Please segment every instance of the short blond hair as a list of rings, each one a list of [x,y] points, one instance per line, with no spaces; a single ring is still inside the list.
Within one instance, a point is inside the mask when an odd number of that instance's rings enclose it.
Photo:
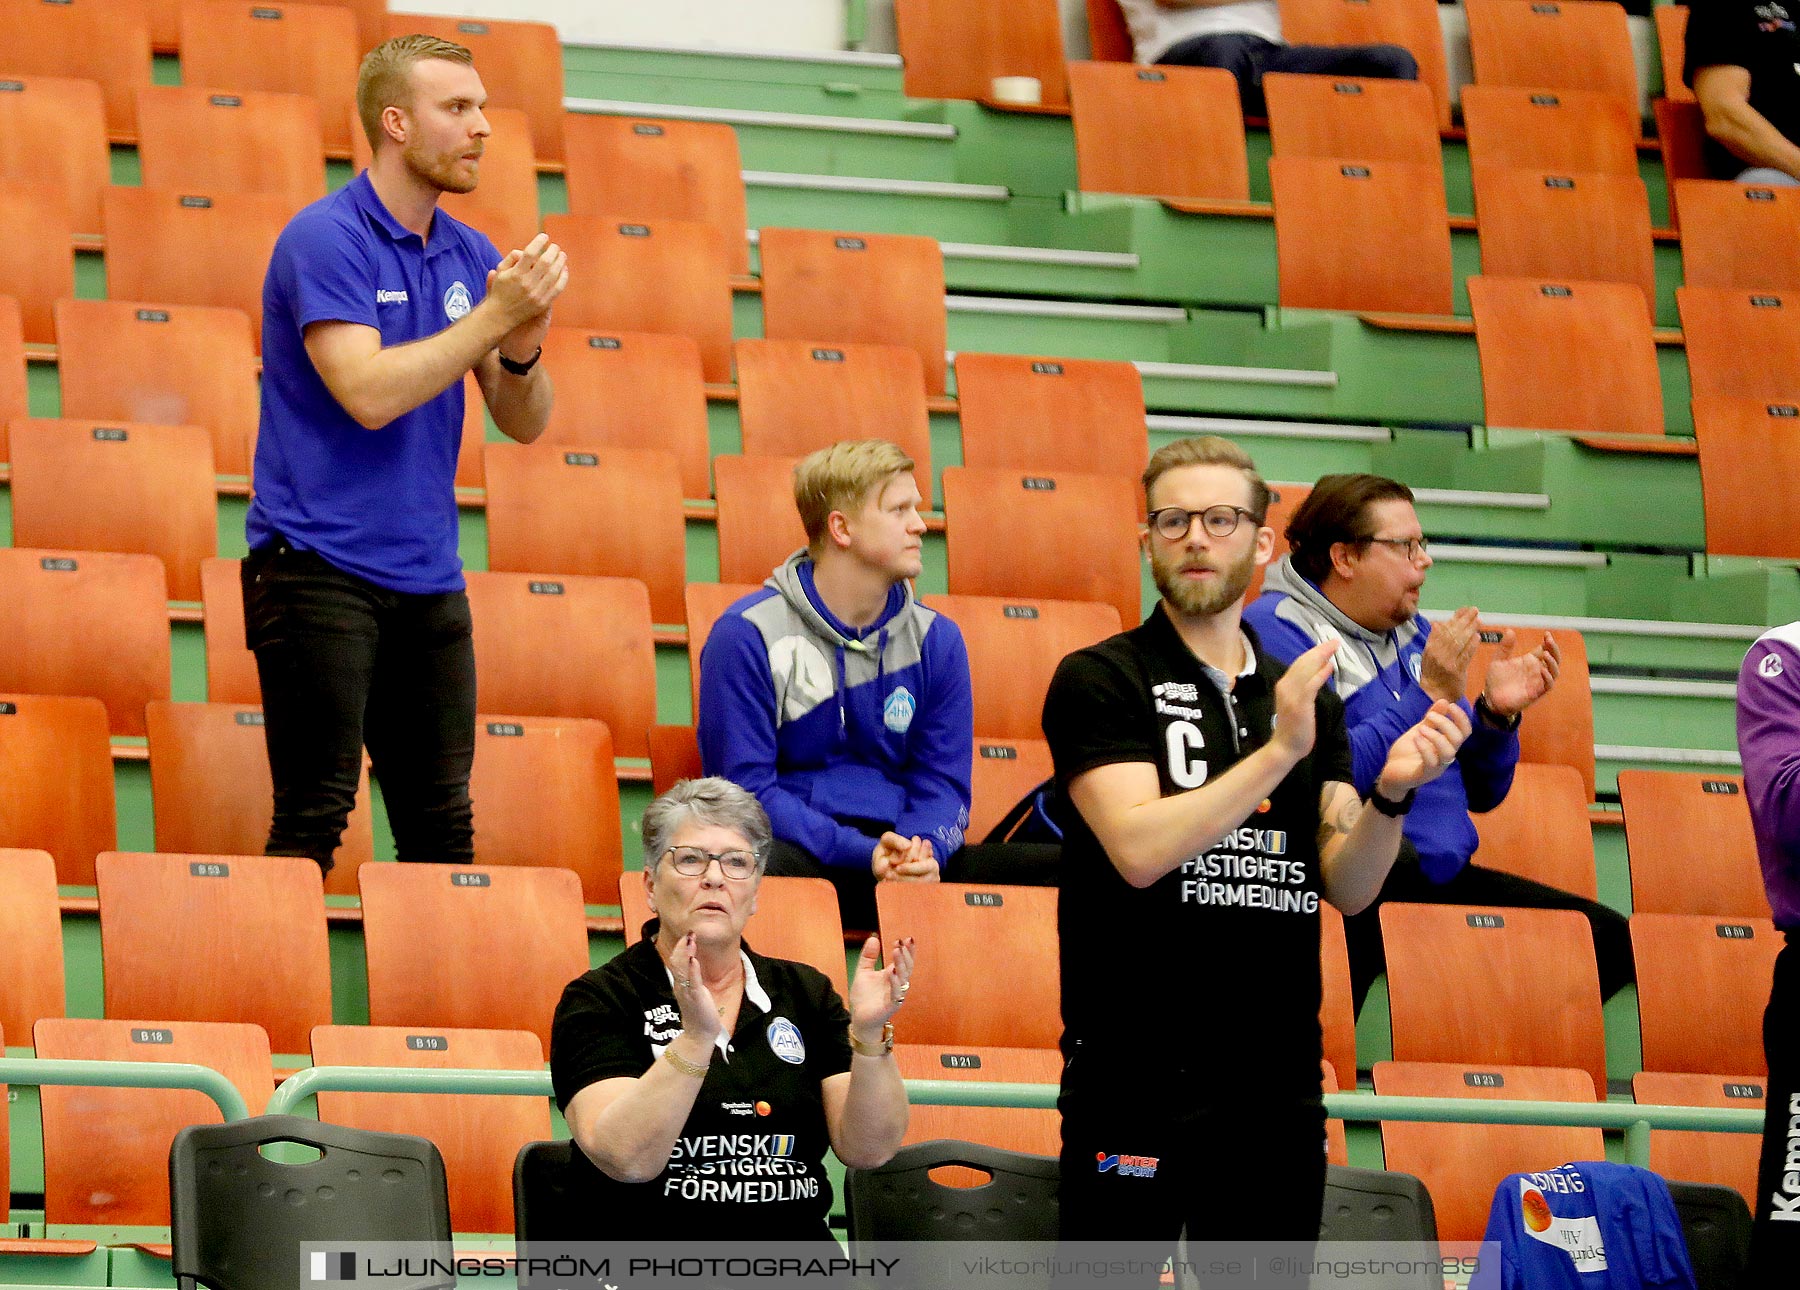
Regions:
[[[1271,498],[1271,490],[1257,470],[1251,457],[1233,442],[1217,436],[1202,436],[1174,441],[1157,450],[1150,459],[1142,478],[1146,510],[1149,506],[1154,483],[1164,474],[1178,468],[1197,465],[1215,465],[1237,468],[1244,474],[1251,487],[1251,508],[1259,525],[1266,517]]]
[[[914,471],[915,463],[896,443],[870,439],[843,441],[813,452],[798,463],[794,471],[794,501],[811,547],[816,549],[825,533],[830,514],[835,511],[847,511],[861,505],[871,491],[897,475]]]
[[[417,62],[434,59],[453,62],[472,67],[474,63],[472,52],[464,46],[430,35],[416,33],[390,39],[372,49],[361,61],[357,89],[357,109],[361,123],[372,149],[378,151],[385,138],[381,115],[389,105],[412,109],[411,69]]]

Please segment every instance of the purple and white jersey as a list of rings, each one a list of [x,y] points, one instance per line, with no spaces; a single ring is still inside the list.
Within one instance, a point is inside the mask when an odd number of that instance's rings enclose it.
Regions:
[[[1741,668],[1737,693],[1737,731],[1746,787],[1766,889],[1776,925],[1783,929],[1800,929],[1800,621],[1771,629],[1751,647]]]

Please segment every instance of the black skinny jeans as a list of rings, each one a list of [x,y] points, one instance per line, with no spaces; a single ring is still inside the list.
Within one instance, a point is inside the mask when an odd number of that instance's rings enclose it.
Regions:
[[[380,783],[399,860],[468,863],[473,857],[469,778],[473,760],[476,689],[470,613],[465,592],[411,595],[377,587],[279,539],[250,553],[241,566],[247,642],[256,657],[262,691],[266,741],[274,790],[274,814],[265,854],[310,856],[329,872],[355,797],[365,743]]]

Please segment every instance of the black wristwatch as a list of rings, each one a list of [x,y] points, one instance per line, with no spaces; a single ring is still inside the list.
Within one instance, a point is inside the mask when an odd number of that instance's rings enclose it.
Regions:
[[[1417,788],[1408,791],[1399,801],[1393,801],[1382,796],[1377,789],[1372,789],[1369,800],[1371,807],[1379,813],[1392,818],[1405,817],[1412,807],[1416,798]]]
[[[1522,720],[1522,712],[1512,714],[1510,718],[1503,718],[1490,707],[1483,694],[1478,696],[1473,705],[1477,716],[1489,726],[1502,732],[1509,732],[1517,730]]]
[[[531,357],[523,362],[515,362],[496,350],[496,354],[503,369],[514,376],[523,376],[528,375],[538,362],[542,353],[541,344]]]

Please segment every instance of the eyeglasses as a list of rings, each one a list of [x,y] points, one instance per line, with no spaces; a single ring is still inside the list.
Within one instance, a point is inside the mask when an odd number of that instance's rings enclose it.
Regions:
[[[736,880],[749,879],[757,870],[757,858],[752,852],[737,850],[713,853],[695,847],[679,846],[670,848],[664,852],[677,873],[686,876],[700,876],[706,873],[712,862],[717,861],[725,878]]]
[[[1195,518],[1199,518],[1207,534],[1216,538],[1228,537],[1237,530],[1242,518],[1248,518],[1260,525],[1263,519],[1250,510],[1232,505],[1220,504],[1197,511],[1176,507],[1165,507],[1149,513],[1146,524],[1165,540],[1175,541],[1187,538]]]
[[[1386,538],[1368,537],[1359,540],[1365,543],[1387,546],[1407,560],[1415,563],[1428,554],[1428,540],[1422,537],[1414,538]]]

